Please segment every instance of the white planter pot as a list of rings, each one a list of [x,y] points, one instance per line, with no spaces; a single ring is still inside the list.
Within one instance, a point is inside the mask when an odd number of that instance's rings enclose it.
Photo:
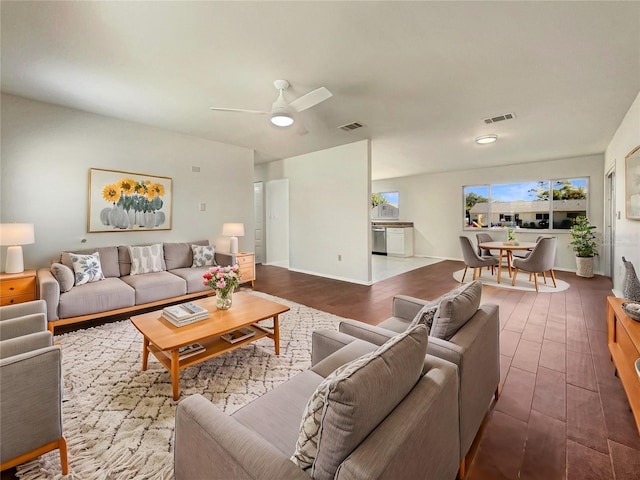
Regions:
[[[594,276],[593,271],[593,263],[594,257],[576,257],[577,269],[576,275],[582,277],[590,278]]]

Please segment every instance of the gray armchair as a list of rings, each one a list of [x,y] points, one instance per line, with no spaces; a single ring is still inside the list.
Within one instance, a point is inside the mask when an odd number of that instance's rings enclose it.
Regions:
[[[66,441],[62,434],[62,414],[61,410],[62,392],[61,353],[60,346],[53,346],[53,335],[47,330],[46,315],[42,309],[43,301],[0,307],[0,330],[1,334],[0,349],[0,421],[2,427],[0,431],[0,469],[4,470],[18,465],[55,449],[59,449],[62,473],[66,475],[68,471]]]
[[[482,267],[491,267],[493,274],[493,268],[498,264],[499,260],[492,256],[479,256],[473,247],[470,240],[465,236],[460,236],[459,238],[462,250],[465,266],[465,268],[461,282],[463,283],[469,266],[473,268],[473,281],[480,275],[481,277]]]
[[[482,304],[471,319],[448,340],[429,336],[427,354],[447,361],[457,366],[459,379],[459,433],[460,437],[459,468],[459,478],[465,477],[468,454],[491,404],[499,396],[500,366],[499,335],[500,330],[498,305],[493,304]],[[313,335],[312,360],[313,365],[345,345],[357,338],[377,345],[381,345],[398,333],[405,331],[422,307],[430,301],[402,295],[396,295],[393,300],[393,316],[375,326],[352,320],[345,320],[340,323],[338,332],[326,329],[315,331]]]
[[[556,283],[553,267],[554,267],[557,239],[554,237],[546,237],[540,238],[528,257],[521,259],[514,259],[513,263],[514,271],[511,285],[515,285],[517,275],[520,269],[533,275],[536,291],[539,291],[538,278],[538,273],[544,274],[549,271],[555,289]],[[544,281],[546,285],[546,276],[544,276]]]

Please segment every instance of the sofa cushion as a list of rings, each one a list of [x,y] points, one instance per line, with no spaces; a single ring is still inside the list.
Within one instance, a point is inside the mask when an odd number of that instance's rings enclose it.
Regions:
[[[163,248],[162,243],[146,246],[128,246],[131,262],[130,275],[135,275],[165,271],[165,266]]]
[[[448,340],[475,314],[479,307],[482,293],[482,284],[478,279],[451,295],[445,295],[442,299],[433,320],[430,335],[441,339]]]
[[[311,477],[320,480],[333,479],[340,464],[377,426],[411,390],[420,378],[427,349],[428,333],[425,325],[418,325],[396,336],[374,351],[342,366],[332,373],[320,384],[308,403],[301,423],[296,449],[290,460],[302,468],[311,467]]]
[[[105,277],[101,269],[100,256],[98,252],[94,252],[94,254],[87,255],[73,254],[74,253],[69,254],[72,263],[75,276],[75,285],[81,285],[87,283],[99,281],[105,279]]]
[[[135,305],[139,305],[147,303],[161,300],[186,294],[186,282],[181,278],[168,272],[157,272],[140,275],[127,275],[120,279],[135,290]]]
[[[69,255],[70,253],[83,254],[91,254],[98,252],[100,256],[100,262],[103,273],[106,278],[116,277],[116,278],[120,276],[120,268],[118,262],[118,249],[114,245],[109,247],[100,247],[91,249],[77,250],[73,252],[62,252],[59,262],[73,270],[73,266]]]
[[[166,267],[167,270],[174,270],[174,269],[191,267],[193,260],[191,245],[209,245],[208,240],[198,240],[200,241],[188,242],[181,242],[165,243],[163,244]]]
[[[61,294],[58,309],[58,318],[66,318],[102,312],[115,309],[129,307],[135,305],[135,293],[133,289],[118,278],[107,278],[99,282],[94,282],[82,285],[76,286],[66,293]]]
[[[170,270],[171,273],[183,279],[186,282],[187,294],[207,291],[211,291],[210,287],[203,284],[204,279],[202,275],[209,270],[209,267],[198,267],[196,268],[189,267],[185,268]]]
[[[51,272],[58,282],[60,286],[60,291],[64,293],[69,291],[74,286],[75,282],[75,277],[74,273],[72,269],[60,263],[53,263],[51,266]]]
[[[192,268],[207,266],[212,266],[216,265],[215,258],[215,247],[208,245],[205,246],[192,244],[191,246],[192,250],[193,258]]]

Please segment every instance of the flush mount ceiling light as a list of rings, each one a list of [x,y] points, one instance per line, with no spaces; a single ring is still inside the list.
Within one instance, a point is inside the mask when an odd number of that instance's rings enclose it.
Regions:
[[[493,143],[497,141],[498,136],[494,134],[488,134],[490,135],[485,135],[479,136],[474,139],[476,143],[481,144],[488,144]]]

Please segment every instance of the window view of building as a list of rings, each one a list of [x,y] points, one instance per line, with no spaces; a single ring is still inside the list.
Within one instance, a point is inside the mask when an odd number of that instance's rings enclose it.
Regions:
[[[527,229],[569,229],[573,224],[576,217],[587,214],[588,178],[577,179],[563,179],[507,184],[465,186],[463,190],[465,202],[465,213],[464,228],[513,227]]]

